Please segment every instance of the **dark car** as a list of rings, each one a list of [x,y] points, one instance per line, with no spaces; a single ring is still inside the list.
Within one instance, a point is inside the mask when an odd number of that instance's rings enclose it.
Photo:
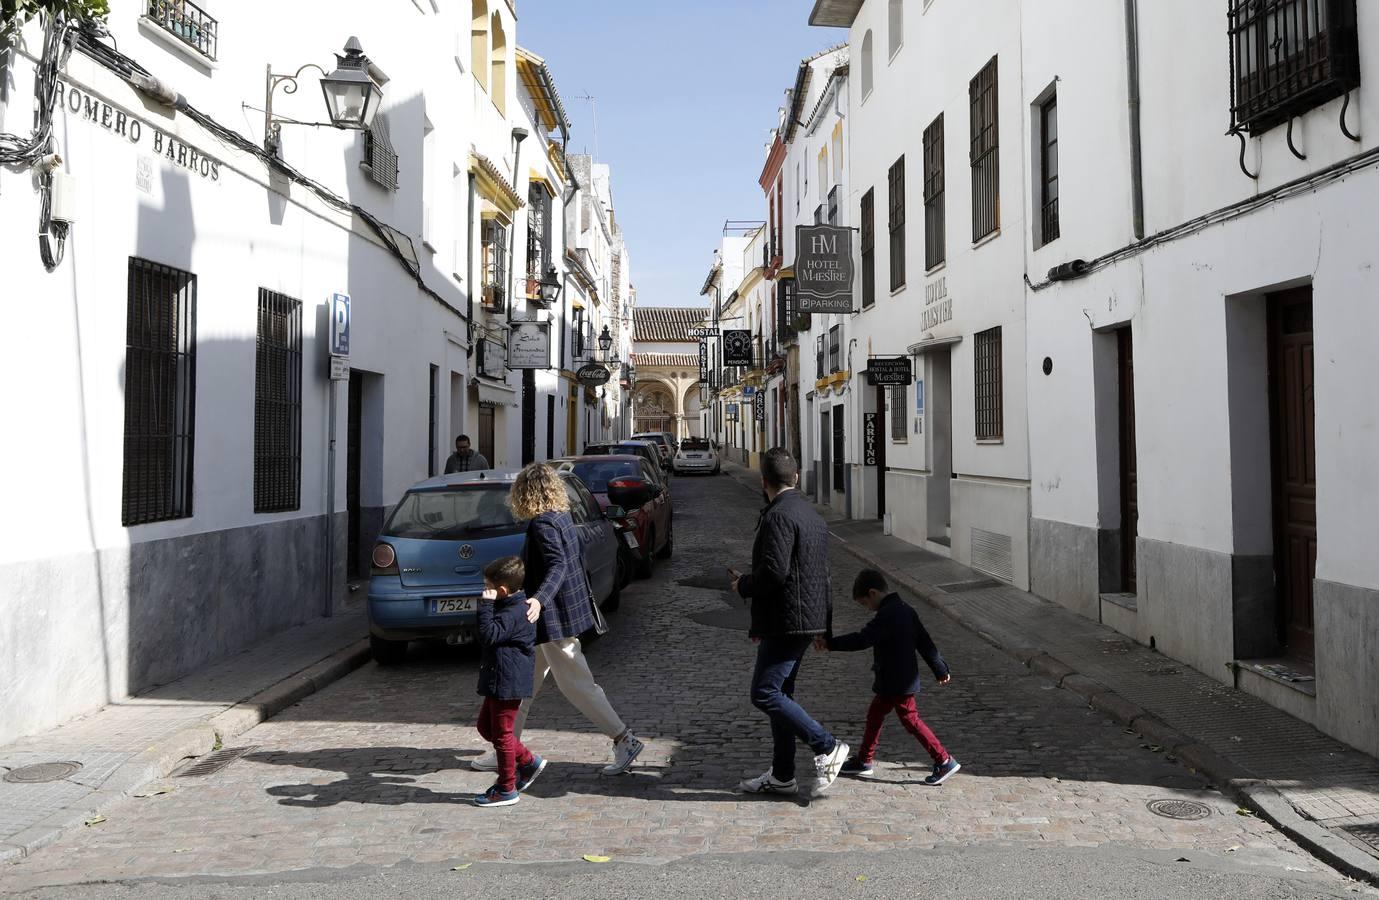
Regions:
[[[663,462],[658,445],[652,442],[638,439],[631,439],[622,441],[592,444],[586,446],[582,455],[586,456],[630,454],[637,455],[647,459],[659,470],[663,470]]]
[[[409,640],[443,639],[455,645],[474,642],[477,619],[476,601],[484,589],[482,571],[487,564],[500,557],[522,553],[527,523],[515,520],[506,501],[516,473],[490,470],[439,476],[409,487],[390,515],[373,550],[367,604],[372,653],[380,664],[396,663],[404,658]],[[599,502],[576,476],[563,475],[586,569],[595,595],[609,612],[617,608],[622,584],[618,579],[619,541],[614,523],[604,516]]]
[[[574,457],[553,461],[560,471],[572,473],[583,481],[601,506],[606,516],[618,526],[632,566],[639,577],[649,577],[654,570],[655,560],[669,558],[673,552],[673,505],[669,486],[661,479],[659,469],[643,457],[625,454]]]

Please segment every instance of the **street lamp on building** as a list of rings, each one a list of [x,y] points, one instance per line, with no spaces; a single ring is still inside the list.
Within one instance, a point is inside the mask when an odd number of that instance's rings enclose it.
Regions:
[[[601,351],[606,354],[610,350],[613,343],[613,338],[607,325],[605,324],[598,338],[598,343]]]
[[[543,278],[537,283],[537,287],[541,301],[549,307],[555,305],[564,289],[556,269],[552,266],[547,268]]]
[[[342,54],[336,54],[337,67],[328,75],[323,68],[313,63],[304,64],[292,75],[275,74],[268,67],[265,100],[265,150],[275,156],[280,154],[280,132],[282,124],[330,125],[343,129],[364,130],[370,126],[381,102],[382,87],[370,72],[370,62],[356,37],[349,37]],[[286,94],[295,93],[298,87],[298,79],[306,69],[315,69],[322,74],[320,82],[329,117],[329,123],[310,123],[273,115],[273,96],[280,85]]]

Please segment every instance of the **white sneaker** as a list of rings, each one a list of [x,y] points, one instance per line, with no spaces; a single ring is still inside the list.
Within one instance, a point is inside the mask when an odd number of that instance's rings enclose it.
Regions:
[[[775,778],[772,771],[769,770],[758,777],[745,780],[739,783],[738,790],[743,793],[762,794],[794,794],[798,791],[796,780],[780,781]]]
[[[812,792],[815,797],[822,795],[837,778],[845,761],[847,760],[850,748],[844,741],[835,741],[835,749],[829,753],[816,755],[815,759],[816,777]]]
[[[496,755],[495,751],[490,750],[489,752],[481,756],[472,759],[470,763],[471,768],[477,771],[496,771],[498,767]]]
[[[628,770],[645,747],[644,743],[629,731],[622,740],[618,741],[614,744],[614,761],[601,769],[602,774],[610,776],[623,774]]]

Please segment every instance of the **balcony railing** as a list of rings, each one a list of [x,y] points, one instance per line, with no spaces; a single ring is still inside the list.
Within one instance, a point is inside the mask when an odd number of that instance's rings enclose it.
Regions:
[[[217,59],[218,21],[189,0],[148,0],[147,17],[168,32],[212,61]]]

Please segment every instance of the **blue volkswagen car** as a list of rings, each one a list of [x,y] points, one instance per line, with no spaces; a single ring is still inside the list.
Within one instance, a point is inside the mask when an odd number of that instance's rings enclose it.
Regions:
[[[408,489],[389,517],[373,549],[367,608],[372,652],[380,665],[401,662],[411,640],[443,640],[451,644],[471,644],[475,639],[477,600],[484,588],[482,570],[496,558],[521,554],[527,523],[515,520],[506,502],[516,471],[489,470],[440,476],[420,482]],[[562,473],[581,546],[581,554],[596,597],[606,610],[618,602],[617,560],[619,547],[614,524],[604,516],[596,499],[575,475]]]

